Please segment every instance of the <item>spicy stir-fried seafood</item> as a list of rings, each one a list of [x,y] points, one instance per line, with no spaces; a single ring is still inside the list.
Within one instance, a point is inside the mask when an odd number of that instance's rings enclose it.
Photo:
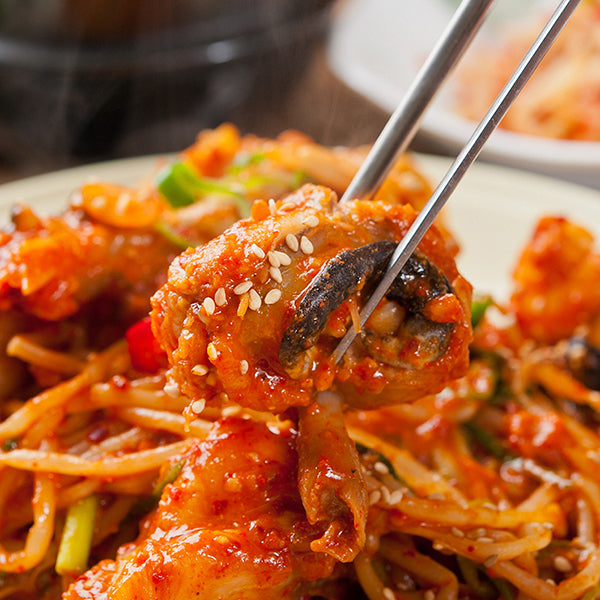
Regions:
[[[232,402],[252,409],[284,412],[288,407],[308,405],[316,392],[335,387],[341,391],[347,404],[370,407],[401,402],[440,390],[449,379],[465,373],[470,337],[470,287],[459,275],[450,249],[439,232],[430,230],[420,246],[412,277],[399,278],[398,290],[392,290],[365,327],[361,341],[353,345],[339,369],[330,360],[331,353],[347,328],[352,310],[360,306],[360,294],[338,299],[335,293],[359,291],[373,280],[373,270],[381,273],[397,241],[401,239],[417,214],[410,205],[355,200],[339,206],[330,189],[308,185],[270,207],[255,203],[251,219],[245,219],[205,245],[182,253],[170,266],[168,282],[153,298],[153,318],[158,338],[170,357],[169,384],[195,401],[211,403],[223,393]],[[307,296],[315,307],[301,310]],[[376,259],[371,265],[363,250]]]
[[[431,190],[405,156],[373,202],[336,203],[364,155],[364,150],[326,149],[293,132],[272,140],[241,136],[229,125],[200,135],[196,144],[135,189],[100,183],[85,184],[62,215],[45,218],[21,206],[0,241],[0,302],[3,336],[0,492],[0,598],[130,599],[135,598],[366,598],[370,600],[487,598],[592,599],[600,594],[600,482],[598,478],[600,375],[600,254],[587,230],[558,217],[543,219],[516,267],[514,293],[505,307],[487,299],[471,302],[471,290],[454,266],[457,246],[441,223],[431,231],[340,364],[330,363],[330,353],[384,268],[394,242],[402,235]]]

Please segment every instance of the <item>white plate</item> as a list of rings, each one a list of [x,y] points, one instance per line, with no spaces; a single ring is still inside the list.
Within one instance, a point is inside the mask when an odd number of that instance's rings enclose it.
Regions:
[[[393,112],[416,75],[420,67],[449,21],[456,3],[444,0],[347,0],[340,7],[333,24],[329,47],[329,62],[334,73],[349,86],[387,111]],[[499,129],[492,134],[481,155],[485,160],[547,174],[600,188],[600,143],[555,140],[523,135]],[[455,155],[472,134],[475,124],[455,114],[451,108],[451,89],[455,82],[451,76],[423,119],[420,130],[420,138],[437,150]],[[514,15],[531,4],[522,0],[499,2],[477,37],[485,37],[498,20],[506,18],[507,13]],[[472,49],[466,53],[466,61]]]
[[[563,215],[588,228],[600,239],[600,192],[583,187],[511,169],[484,164],[475,164],[459,185],[446,207],[446,216],[450,228],[460,242],[462,249],[459,259],[459,269],[480,293],[492,293],[497,299],[506,299],[510,291],[510,276],[520,252],[533,230],[534,225],[540,217],[548,214]],[[6,221],[10,206],[16,202],[28,203],[44,213],[55,212],[65,206],[68,196],[87,180],[92,179],[132,185],[152,174],[162,159],[155,157],[144,157],[99,164],[56,172],[0,186],[0,217]],[[450,164],[450,159],[421,155],[417,159],[422,170],[429,175],[432,184],[437,184]]]

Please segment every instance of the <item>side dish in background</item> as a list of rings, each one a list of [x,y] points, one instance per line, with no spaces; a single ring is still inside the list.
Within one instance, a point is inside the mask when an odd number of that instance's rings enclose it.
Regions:
[[[394,386],[370,390],[368,404],[357,407],[353,373],[328,375],[326,347],[351,324],[361,293],[340,299],[315,337],[290,335],[304,343],[299,380],[295,354],[282,353],[277,337],[290,330],[315,278],[327,279],[345,243],[350,250],[395,239],[432,191],[409,157],[400,160],[373,202],[334,205],[366,155],[366,149],[325,148],[292,131],[272,140],[240,135],[232,126],[202,132],[195,144],[134,188],[102,181],[83,183],[57,217],[38,216],[34,207],[18,206],[0,238],[0,304],[3,334],[0,477],[0,598],[45,599],[286,599],[517,598],[594,598],[600,586],[600,482],[598,478],[600,358],[600,252],[589,232],[559,216],[542,218],[517,263],[510,298],[502,304],[477,296],[469,307],[470,290],[453,265],[459,248],[442,220],[419,248],[423,255],[355,341],[372,352],[345,357],[377,385],[382,358],[387,372],[413,373],[394,397]],[[415,364],[457,331],[470,343],[468,361],[445,371],[434,361]],[[307,388],[299,402],[289,391],[298,380]],[[433,377],[434,387],[420,389],[421,377]],[[454,361],[457,354],[442,350],[442,360]]]
[[[596,0],[585,0],[578,8],[540,66],[500,124],[501,128],[529,135],[569,140],[600,141],[600,2]],[[458,70],[459,78],[456,87],[456,110],[466,118],[477,121],[483,116],[537,35],[546,19],[541,7],[537,7],[538,19],[530,11],[517,21],[503,24],[496,33],[497,39],[486,39]]]
[[[599,132],[598,89],[598,44],[595,32],[598,28],[598,0],[585,0],[579,8],[584,16],[573,15],[574,25],[570,24],[557,40],[558,55],[548,64],[550,68],[541,67],[538,84],[536,73],[521,95],[526,98],[530,87],[535,98],[525,100],[527,112],[534,101],[542,101],[545,106],[531,109],[534,119],[547,132],[544,136],[503,128],[496,129],[480,154],[480,160],[545,174],[600,189],[600,141],[591,137]],[[333,72],[346,84],[390,113],[397,107],[451,16],[456,3],[445,0],[422,0],[418,3],[394,0],[346,0],[340,7],[332,24],[328,56]],[[502,32],[511,40],[514,32],[528,31],[530,38],[520,42],[522,53],[538,31],[541,24],[558,2],[542,0],[523,2],[505,0],[494,4],[491,14],[462,60],[461,65],[471,64],[479,72],[466,90],[459,91],[461,84],[458,71],[453,74],[423,118],[414,147],[426,152],[456,155],[466,143],[494,94],[506,80],[520,58],[514,45],[510,64],[501,55],[504,50]],[[459,112],[456,96],[471,95],[480,112],[469,119]],[[575,33],[579,27],[586,32],[581,41],[571,45],[569,27]],[[574,95],[583,89],[580,99]],[[571,68],[571,60],[578,64]],[[486,57],[480,61],[480,52]]]

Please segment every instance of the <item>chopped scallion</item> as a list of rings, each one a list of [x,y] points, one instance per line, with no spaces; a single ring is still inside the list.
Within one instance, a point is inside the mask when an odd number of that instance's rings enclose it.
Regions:
[[[481,321],[486,311],[493,303],[492,298],[488,296],[473,300],[471,306],[471,319],[472,327],[475,328]]]
[[[68,508],[65,522],[55,567],[57,573],[61,575],[78,576],[87,569],[98,503],[98,495],[91,495],[80,500]]]

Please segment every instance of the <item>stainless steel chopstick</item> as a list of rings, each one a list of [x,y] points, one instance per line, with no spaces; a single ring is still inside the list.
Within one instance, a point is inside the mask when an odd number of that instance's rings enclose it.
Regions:
[[[398,245],[391,259],[385,274],[360,313],[360,326],[363,326],[394,280],[470,166],[477,157],[486,142],[545,55],[581,0],[563,0],[557,8],[525,56],[437,187],[428,201]],[[333,358],[337,364],[358,333],[351,326],[334,351]]]
[[[495,0],[463,0],[398,106],[386,124],[360,168],[343,195],[340,202],[355,198],[371,197],[379,188],[395,161],[408,146],[417,130],[424,112],[437,93],[446,77],[452,72],[453,68],[471,42],[483,21],[487,11]]]

